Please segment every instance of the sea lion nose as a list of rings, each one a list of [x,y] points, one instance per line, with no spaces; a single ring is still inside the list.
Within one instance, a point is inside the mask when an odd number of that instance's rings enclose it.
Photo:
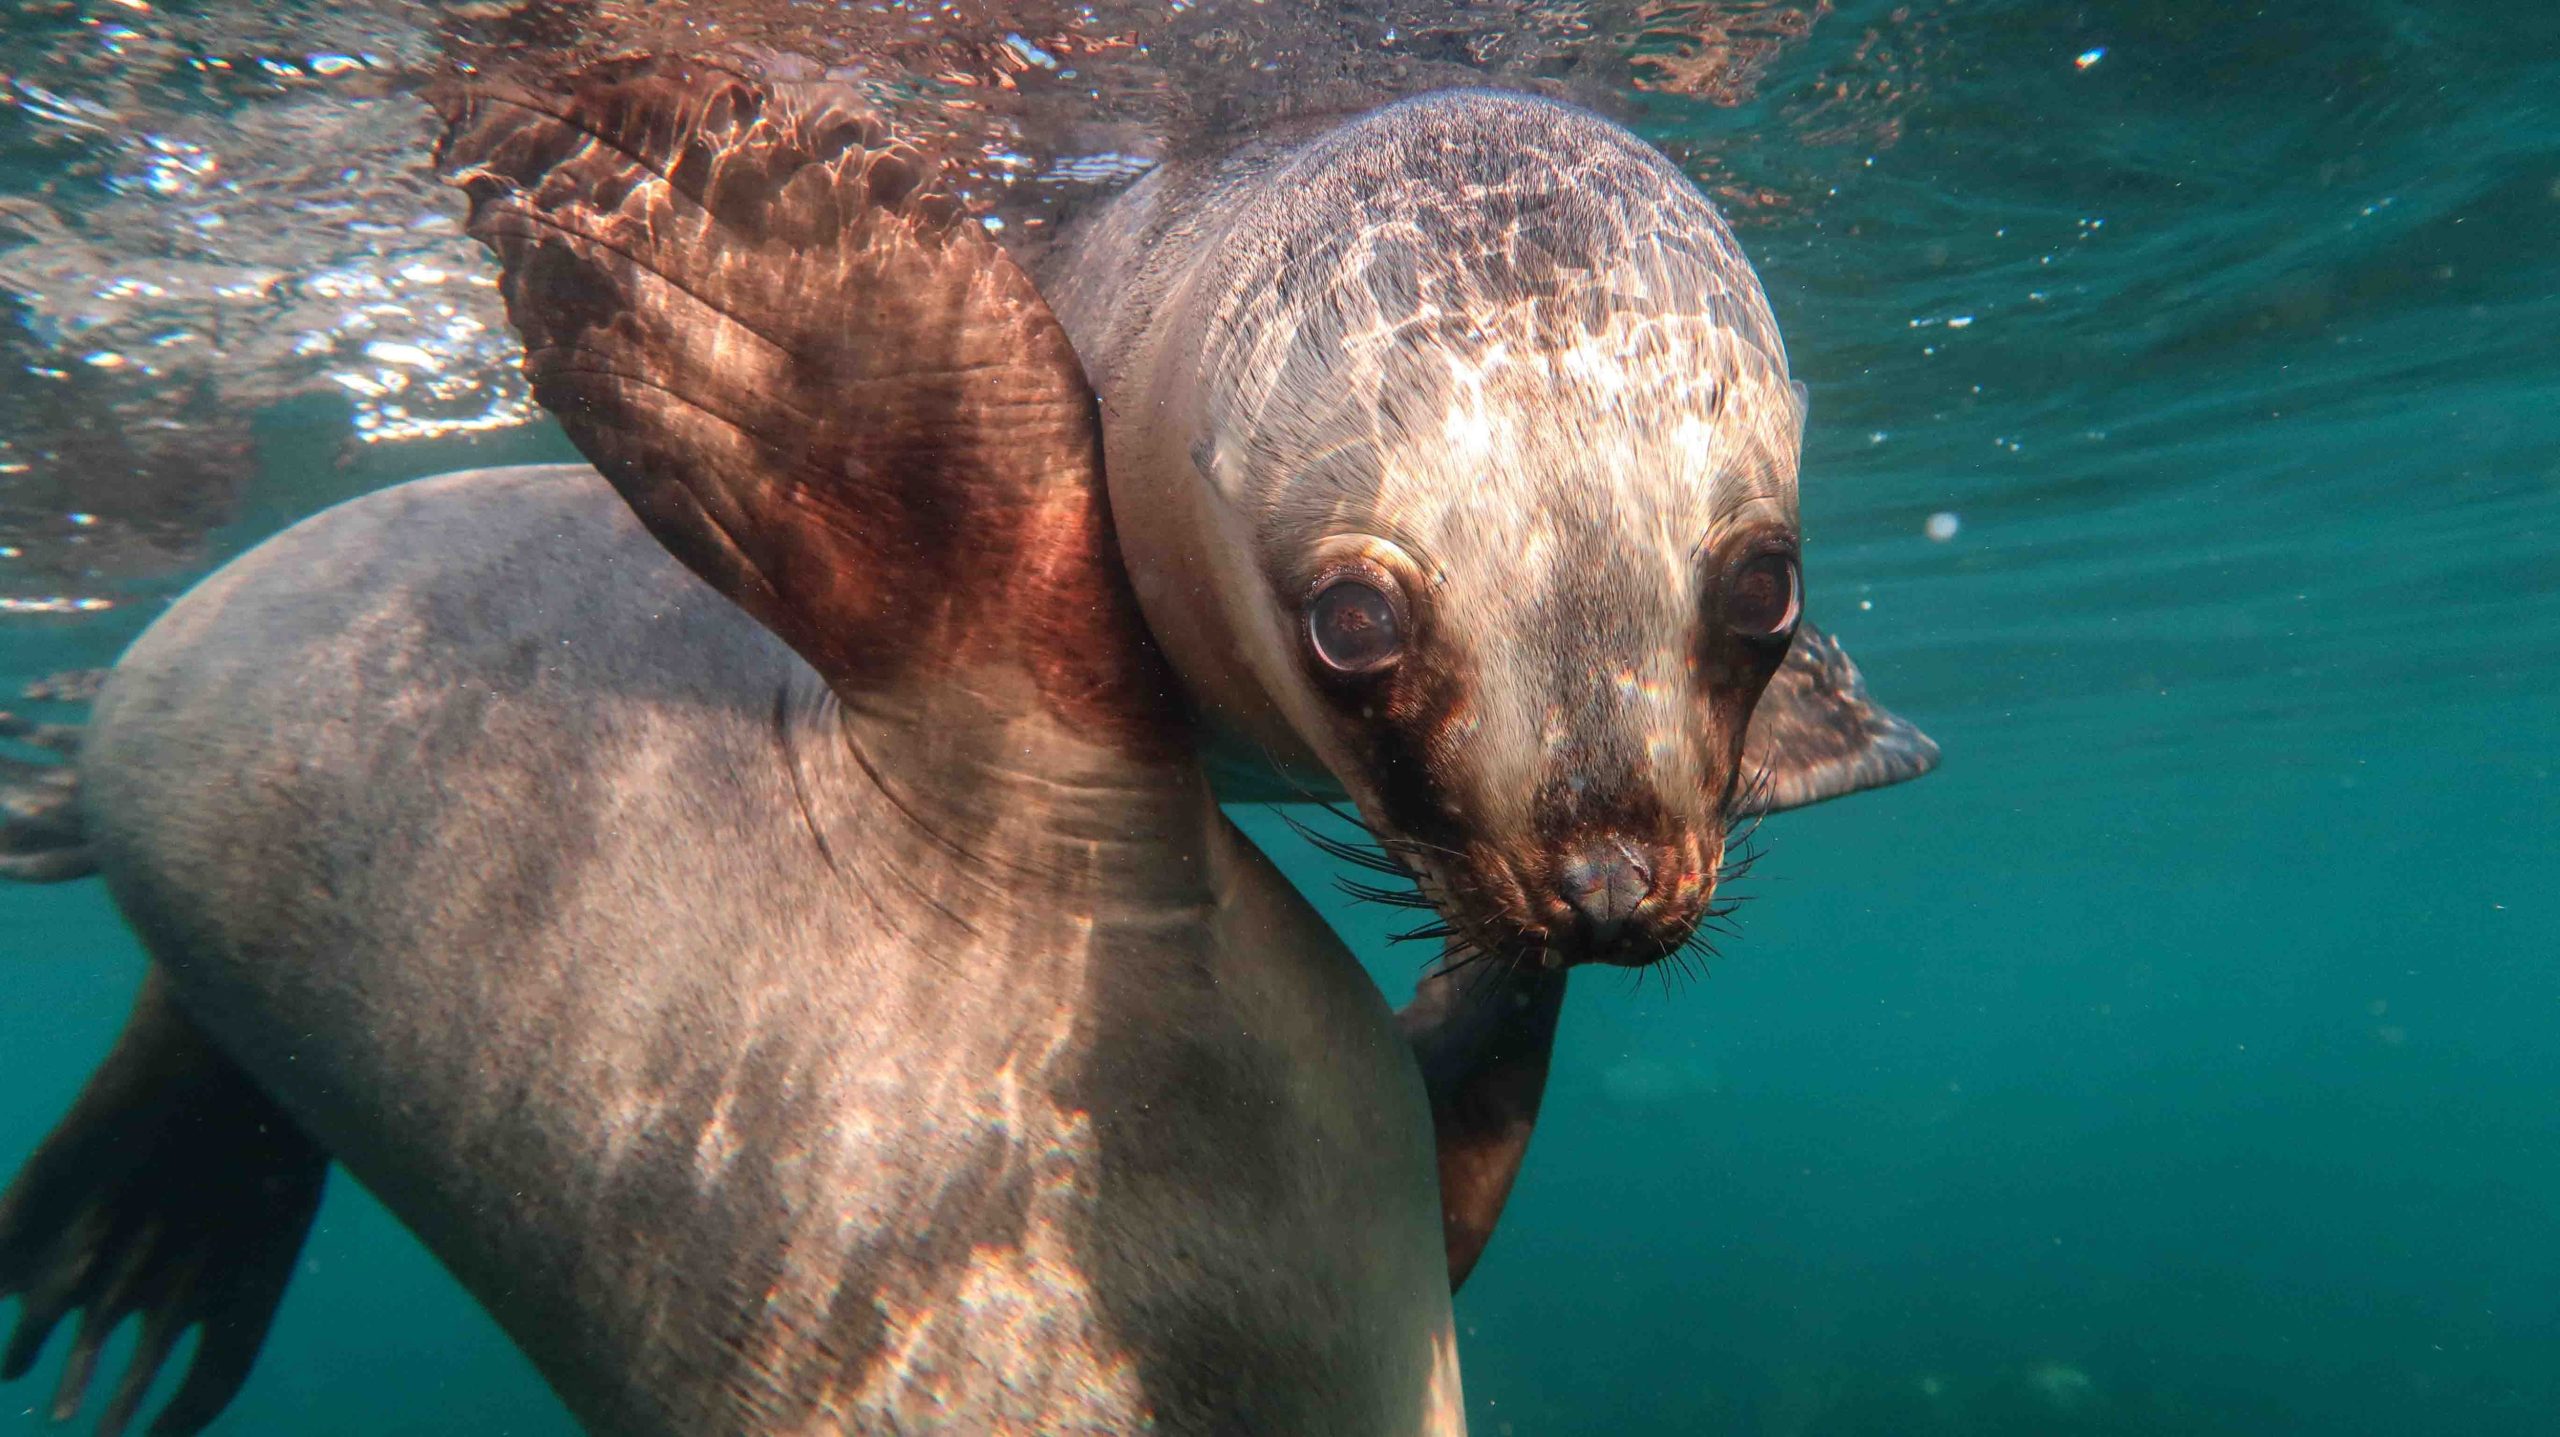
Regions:
[[[1567,857],[1560,872],[1562,895],[1583,921],[1588,936],[1594,943],[1607,943],[1617,938],[1652,889],[1652,872],[1638,851],[1624,839],[1611,836],[1585,842]]]

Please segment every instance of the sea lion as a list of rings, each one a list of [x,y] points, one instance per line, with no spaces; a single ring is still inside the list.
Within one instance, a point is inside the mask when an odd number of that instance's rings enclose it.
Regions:
[[[618,1432],[892,1424],[1410,1432],[1458,1422],[1445,1290],[1483,1243],[1533,1118],[1562,978],[1538,966],[1439,972],[1405,1013],[1432,1113],[1378,1001],[1309,912],[1211,813],[1189,726],[1118,582],[1084,389],[1039,298],[856,112],[819,90],[675,71],[477,108],[451,150],[498,251],[538,392],[658,537],[738,609],[698,589],[569,474],[450,478],[334,510],[206,584],[127,657],[99,713],[82,836],[162,963],[125,1042],[0,1213],[0,1286],[34,1286],[19,1345],[84,1305],[84,1356],[117,1311],[146,1310],[146,1347],[110,1414],[118,1425],[186,1321],[217,1331],[163,1424],[203,1424],[245,1372],[308,1214],[261,1223],[258,1178],[302,1195],[338,1154],[491,1306],[586,1422]],[[100,1139],[169,1090],[170,1054],[231,1117],[196,1132],[308,1136],[195,1203],[234,1222],[225,1246],[132,1248],[124,1237],[178,1200],[144,1175],[100,1173]],[[1317,706],[1255,734],[1239,683],[1183,673],[1230,734],[1285,738],[1285,780],[1337,781],[1372,812],[1386,747],[1342,744]],[[1896,734],[1845,672],[1773,657],[1721,711],[1747,716],[1770,674],[1809,674],[1791,727],[1864,757]],[[1433,131],[1490,99],[1399,110],[1450,183],[1481,171],[1499,131]],[[1842,792],[1815,760],[1781,745],[1768,792]],[[248,806],[265,829],[249,872],[206,836]],[[1119,434],[1134,367],[1088,327]],[[1600,890],[1629,867],[1584,845],[1550,864],[1600,863]],[[221,790],[168,789],[169,770],[235,775]],[[1610,953],[1597,933],[1540,948],[1565,959]],[[1454,923],[1481,920],[1425,868]],[[1400,854],[1419,839],[1371,815]]]
[[[1041,277],[1104,402],[1107,480],[1133,583],[1152,632],[1202,703],[1228,796],[1349,795],[1362,822],[1435,910],[1452,950],[1404,1013],[1434,1093],[1453,1279],[1463,1279],[1498,1215],[1533,1123],[1566,965],[1653,963],[1682,950],[1713,908],[1730,823],[1928,772],[1938,751],[1917,729],[1874,706],[1839,646],[1804,622],[1796,480],[1804,406],[1761,285],[1720,214],[1662,154],[1586,111],[1513,93],[1454,90],[1403,101],[1340,125],[1154,171],[1067,241]]]
[[[61,1316],[85,1308],[60,1404],[75,1406],[106,1332],[138,1311],[142,1343],[104,1422],[118,1431],[186,1325],[206,1325],[199,1358],[154,1431],[200,1429],[247,1371],[333,1157],[382,1197],[494,1315],[595,1432],[1452,1433],[1463,1429],[1423,1091],[1385,1002],[1317,916],[1220,815],[1120,569],[1101,483],[1095,409],[1069,344],[1025,276],[841,90],[668,65],[603,72],[565,94],[491,87],[457,100],[444,154],[493,250],[536,391],[599,470],[484,472],[404,485],[314,517],[204,581],[132,646],[101,694],[81,764],[84,841],[155,962],[123,1043],[0,1204],[0,1287],[26,1302],[4,1366],[16,1376]]]

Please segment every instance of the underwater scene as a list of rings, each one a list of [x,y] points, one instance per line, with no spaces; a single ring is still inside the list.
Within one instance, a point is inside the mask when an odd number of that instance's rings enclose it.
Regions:
[[[1033,276],[1077,343],[1153,291],[1109,280],[1071,304],[1073,227],[1154,170],[1433,90],[1489,85],[1583,108],[1657,148],[1729,222],[1802,386],[1801,606],[1913,736],[1890,774],[1759,801],[1731,751],[1698,762],[1767,822],[1708,834],[1707,888],[1644,962],[1607,948],[1609,886],[1662,860],[1565,854],[1564,1000],[1533,1141],[1452,1311],[1467,1432],[1529,1434],[2541,1434],[2560,1431],[2560,5],[2469,0],[1437,0],[964,3],[24,0],[0,18],[0,711],[0,832],[41,859],[61,825],[86,684],[206,575],[329,506],[427,474],[640,453],[657,411],[565,408],[522,373],[528,287],[470,215],[542,189],[465,189],[539,147],[437,161],[457,81],[651,56],[735,56],[852,86],[942,172],[984,273]],[[407,1226],[343,1169],[333,1172],[261,1349],[213,1434],[622,1431],[611,1401],[567,1394]],[[126,1025],[147,956],[106,885],[71,861],[0,884],[0,1179],[36,1155]],[[1398,1007],[1477,930],[1375,870],[1405,861],[1434,900],[1479,882],[1389,815],[1427,744],[1334,794],[1224,785],[1225,809]],[[1387,666],[1410,615],[1393,583],[1324,569],[1309,604],[1317,693]],[[0,1393],[0,1434],[93,1430],[144,1337],[134,1321],[107,1340],[67,1425],[53,1411],[80,1319],[68,1317]],[[1257,1119],[1202,1099],[1171,1144],[1212,1155]],[[47,1299],[0,1233],[0,1331]],[[273,849],[221,831],[197,837],[255,896]],[[1088,352],[1117,502],[1125,404]],[[135,761],[124,785],[240,786],[241,776]],[[136,1432],[179,1390],[198,1339],[186,1338],[139,1402]],[[1783,383],[1734,385],[1788,435]],[[1735,631],[1795,625],[1792,589],[1765,623],[1729,597]],[[1364,1420],[1253,1423],[1233,1430],[1391,1430]],[[804,657],[811,631],[740,600]],[[971,1430],[873,1416],[825,1430]],[[989,445],[967,473],[1005,474],[1021,446]],[[950,610],[997,580],[963,564]],[[988,353],[1043,353],[1054,323]],[[539,1362],[597,1363],[564,1337]],[[1632,594],[1612,550],[1589,570]],[[392,546],[431,562],[435,528]]]

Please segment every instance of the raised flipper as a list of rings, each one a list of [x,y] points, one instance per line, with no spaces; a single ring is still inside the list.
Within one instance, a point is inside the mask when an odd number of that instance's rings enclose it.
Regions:
[[[22,1299],[18,1325],[0,1359],[0,1381],[24,1376],[55,1326],[75,1310],[82,1314],[51,1409],[57,1422],[77,1413],[104,1340],[127,1315],[140,1317],[140,1342],[99,1423],[101,1437],[123,1433],[155,1376],[189,1326],[201,1326],[201,1342],[181,1387],[148,1430],[155,1437],[187,1437],[205,1427],[241,1387],[272,1320],[316,1211],[329,1158],[177,1009],[156,971],[146,981],[118,1044],[0,1200],[0,1296]]]
[[[438,163],[472,199],[469,232],[501,258],[504,294],[534,392],[669,551],[791,644],[858,714],[942,693],[985,718],[994,696],[943,677],[1006,670],[1029,676],[1042,706],[1097,737],[1159,752],[1175,739],[1176,705],[1120,567],[1103,488],[1097,405],[1069,341],[1028,277],[934,180],[936,167],[897,140],[841,85],[753,79],[705,64],[655,61],[597,68],[552,91],[490,84],[439,97],[450,124]]]
[[[1452,970],[1435,965],[1397,1017],[1420,1062],[1433,1109],[1451,1287],[1462,1285],[1490,1238],[1517,1177],[1538,1115],[1565,988],[1565,974],[1487,957]],[[1872,702],[1858,670],[1835,640],[1806,623],[1759,700],[1746,740],[1742,771],[1748,781],[1732,816],[1742,819],[1921,777],[1937,765],[1940,750],[1916,727]]]
[[[70,761],[77,755],[81,733],[77,725],[38,722],[0,710],[0,742],[12,742],[59,756],[59,761],[33,761],[0,754],[0,878],[32,883],[67,881],[96,872],[81,813],[77,770]],[[28,687],[24,695],[31,700],[83,704],[94,698],[103,670],[54,675]]]

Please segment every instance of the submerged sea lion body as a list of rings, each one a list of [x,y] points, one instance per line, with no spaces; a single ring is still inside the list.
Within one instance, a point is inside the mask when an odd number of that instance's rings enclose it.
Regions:
[[[1451,1362],[1421,1091],[1382,1001],[1320,921],[1190,785],[1127,786],[1117,753],[1026,724],[983,752],[960,805],[906,753],[865,748],[809,665],[665,556],[591,473],[553,470],[467,474],[401,486],[311,519],[198,587],[121,662],[89,741],[89,815],[107,877],[185,1010],[457,1272],[597,1432],[986,1431],[1426,1431],[1434,1361]]]
[[[1836,647],[1797,624],[1793,484],[1798,405],[1751,273],[1710,209],[1631,136],[1574,111],[1491,95],[1442,96],[1147,181],[1072,240],[1044,298],[837,91],[684,70],[612,69],[567,96],[494,89],[459,102],[447,160],[504,272],[534,386],[641,525],[580,471],[474,474],[409,486],[318,517],[204,584],[136,646],[105,695],[87,755],[86,845],[160,963],[124,1043],[0,1208],[0,1289],[27,1292],[26,1333],[87,1310],[67,1392],[76,1399],[106,1314],[145,1313],[144,1381],[188,1321],[209,1337],[164,1426],[200,1427],[246,1372],[332,1154],[383,1195],[508,1327],[588,1424],[613,1433],[886,1431],[1445,1432],[1462,1428],[1447,1292],[1480,1251],[1526,1148],[1568,962],[1658,958],[1710,910],[1728,820],[1925,770],[1927,742],[1871,705]],[[1397,1022],[1324,926],[1217,814],[1197,751],[1212,741],[1269,784],[1344,792],[1449,924],[1453,952]],[[182,1080],[222,1102],[172,1162],[109,1158]],[[184,1199],[160,1175],[218,1164],[224,1135],[252,1160]]]

